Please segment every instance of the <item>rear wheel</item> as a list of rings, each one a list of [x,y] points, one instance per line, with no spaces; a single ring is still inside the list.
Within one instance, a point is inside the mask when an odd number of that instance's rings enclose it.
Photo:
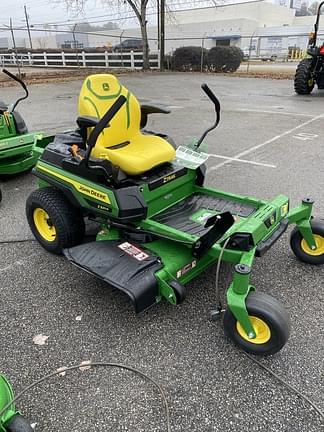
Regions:
[[[249,316],[250,321],[256,334],[255,339],[250,339],[231,311],[227,309],[224,315],[224,329],[226,336],[230,338],[234,343],[240,346],[243,350],[253,354],[266,356],[278,352],[286,343],[290,334],[290,319],[288,314],[282,304],[272,297],[266,294],[257,292],[251,292],[246,299],[246,306]]]
[[[297,226],[293,230],[291,234],[290,241],[290,245],[293,252],[298,259],[308,264],[319,265],[324,263],[324,221],[317,219],[312,219],[310,223],[316,244],[317,248],[313,250],[309,247],[306,241],[301,234]]]
[[[29,225],[31,230],[36,238],[47,251],[58,254],[62,253],[62,249],[74,246],[81,243],[83,239],[85,231],[85,226],[83,216],[67,199],[61,192],[51,187],[47,187],[34,191],[28,198],[26,204],[26,212]]]
[[[31,426],[28,420],[23,417],[20,415],[15,415],[6,425],[5,430],[8,432],[34,432],[34,430]]]
[[[294,80],[294,84],[295,92],[299,94],[310,94],[314,88],[315,82],[312,73],[313,65],[312,67],[313,59],[304,59],[298,64]]]

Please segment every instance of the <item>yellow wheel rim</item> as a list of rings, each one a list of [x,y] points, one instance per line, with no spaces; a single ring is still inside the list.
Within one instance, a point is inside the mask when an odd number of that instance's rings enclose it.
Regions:
[[[239,322],[238,321],[236,326],[239,334],[243,339],[253,344],[262,344],[266,343],[270,340],[271,336],[271,331],[269,327],[266,322],[259,318],[254,316],[249,316],[250,321],[256,334],[256,336],[254,339],[250,339]]]
[[[35,226],[38,232],[46,241],[51,242],[55,241],[56,237],[56,231],[55,227],[51,224],[49,222],[49,216],[47,212],[41,208],[37,208],[34,210],[33,217]]]
[[[304,252],[308,255],[315,256],[319,256],[323,254],[324,254],[324,237],[320,236],[322,235],[315,234],[314,237],[317,248],[313,250],[310,248],[304,238],[301,242],[301,247],[303,251]]]

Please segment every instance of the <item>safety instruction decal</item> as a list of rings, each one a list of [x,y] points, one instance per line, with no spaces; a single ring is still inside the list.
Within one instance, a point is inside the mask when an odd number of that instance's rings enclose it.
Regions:
[[[117,246],[126,253],[134,258],[139,261],[142,261],[149,257],[150,256],[143,251],[132,244],[128,242],[125,242]]]
[[[177,271],[177,278],[179,278],[189,271],[193,268],[196,267],[197,262],[198,261],[194,260],[193,261],[189,263],[182,268]]]

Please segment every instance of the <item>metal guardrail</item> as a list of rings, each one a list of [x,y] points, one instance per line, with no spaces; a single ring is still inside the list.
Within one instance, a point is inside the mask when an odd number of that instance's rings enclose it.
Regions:
[[[118,52],[85,52],[83,51],[76,53],[67,52],[51,53],[45,51],[41,53],[4,53],[0,54],[0,62],[2,66],[12,66],[47,67],[92,68],[119,68],[135,70],[136,69],[142,69],[143,61],[143,53],[133,51],[120,53]],[[157,69],[160,67],[159,62],[159,52],[150,52],[150,68]]]

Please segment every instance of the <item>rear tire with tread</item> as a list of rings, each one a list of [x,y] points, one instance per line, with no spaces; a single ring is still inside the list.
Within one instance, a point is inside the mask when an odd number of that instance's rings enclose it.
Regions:
[[[298,65],[295,75],[294,82],[294,88],[296,93],[303,95],[311,93],[315,85],[315,83],[312,77],[312,69],[313,59],[303,59]]]
[[[26,213],[28,222],[31,230],[35,237],[46,250],[52,253],[61,254],[63,249],[77,245],[81,243],[83,239],[85,231],[85,226],[83,217],[81,212],[76,209],[60,191],[52,187],[46,187],[34,191],[28,198],[26,204]],[[37,227],[35,223],[34,213],[36,209],[44,210],[48,216],[51,226],[55,228],[55,234],[52,241],[46,240]]]

